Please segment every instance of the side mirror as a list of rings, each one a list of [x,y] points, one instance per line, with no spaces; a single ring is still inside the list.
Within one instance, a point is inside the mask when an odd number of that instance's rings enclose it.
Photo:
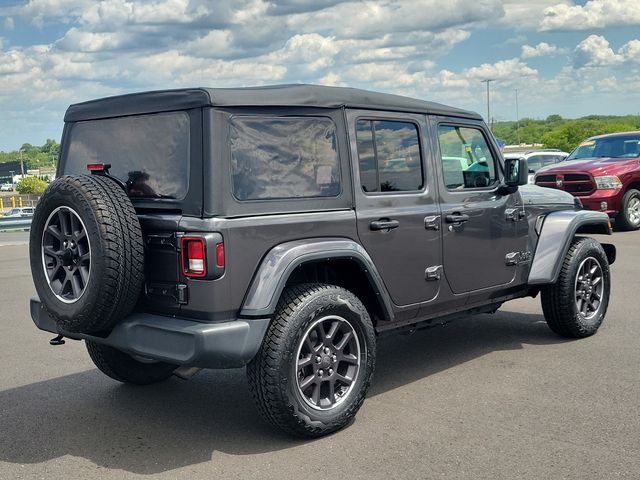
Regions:
[[[528,172],[527,160],[523,157],[518,159],[505,159],[505,185],[511,187],[515,187],[528,184]]]

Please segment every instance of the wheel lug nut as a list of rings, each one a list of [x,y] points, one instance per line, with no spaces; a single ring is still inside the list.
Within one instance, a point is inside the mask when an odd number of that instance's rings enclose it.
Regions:
[[[321,358],[320,356],[316,356],[315,361],[316,363],[320,363],[321,362]]]
[[[324,375],[324,371],[322,369],[318,371],[318,376],[320,376],[320,377]]]
[[[335,363],[337,360],[337,356],[334,354],[332,357],[332,361]]]
[[[333,373],[333,369],[331,368],[329,368],[329,375],[332,375]]]
[[[327,354],[331,353],[330,352],[330,349],[327,347],[324,348],[324,353]]]

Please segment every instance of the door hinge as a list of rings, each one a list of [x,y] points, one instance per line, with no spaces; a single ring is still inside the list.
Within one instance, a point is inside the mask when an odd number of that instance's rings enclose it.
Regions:
[[[147,296],[156,296],[172,298],[176,303],[183,305],[188,304],[188,287],[184,284],[176,284],[155,282],[153,283],[147,283],[145,287]]]
[[[145,236],[145,242],[147,246],[151,248],[171,250],[177,250],[178,243],[175,234],[171,233],[165,234],[149,234]]]
[[[526,214],[524,210],[520,208],[509,208],[505,210],[505,214],[506,220],[511,220],[515,222],[519,221],[525,218]]]
[[[505,259],[505,264],[508,266],[517,265],[517,264],[529,261],[531,258],[531,252],[527,251],[522,252],[511,252],[506,254]]]
[[[425,279],[428,281],[436,280],[440,280],[441,279],[442,271],[442,265],[436,265],[438,266],[434,266],[428,267],[425,271]]]

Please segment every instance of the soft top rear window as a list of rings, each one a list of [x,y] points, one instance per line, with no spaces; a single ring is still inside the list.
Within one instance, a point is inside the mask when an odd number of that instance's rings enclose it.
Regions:
[[[72,127],[66,139],[67,147],[64,162],[64,174],[87,174],[86,165],[92,163],[100,163],[111,164],[110,173],[126,183],[131,197],[183,199],[187,193],[189,173],[189,116],[183,112],[165,113],[76,122]]]

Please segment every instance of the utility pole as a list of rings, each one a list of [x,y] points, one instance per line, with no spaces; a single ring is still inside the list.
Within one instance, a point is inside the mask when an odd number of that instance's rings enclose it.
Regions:
[[[519,132],[519,117],[518,96],[518,90],[516,87],[515,92],[515,96],[516,116],[516,126],[517,140],[519,146],[521,144]]]
[[[481,81],[481,83],[486,83],[487,106],[487,123],[489,127],[490,131],[491,130],[491,126],[490,107],[490,82],[495,81],[495,79],[486,79]]]
[[[20,158],[21,176],[24,180],[25,173],[24,175],[24,169],[23,154],[23,150],[21,149],[19,150]]]

